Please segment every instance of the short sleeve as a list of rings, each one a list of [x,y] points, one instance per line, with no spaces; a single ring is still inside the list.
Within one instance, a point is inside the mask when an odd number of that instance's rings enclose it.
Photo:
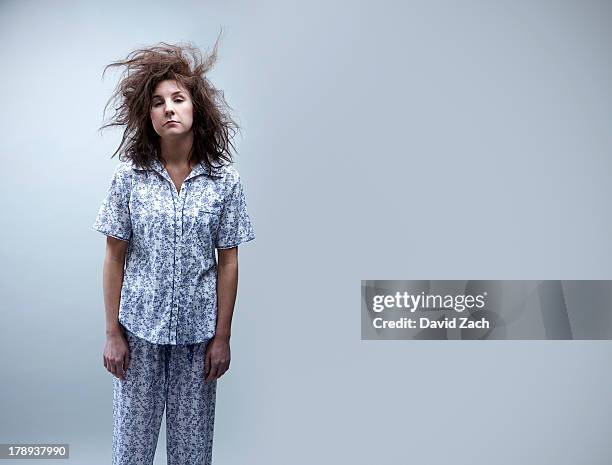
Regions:
[[[230,190],[225,199],[223,208],[220,219],[215,247],[219,249],[225,249],[234,247],[242,243],[255,239],[255,235],[251,220],[247,212],[247,206],[242,184],[239,176],[236,171]]]
[[[130,170],[121,163],[115,169],[111,182],[94,223],[92,229],[124,241],[129,241],[132,233],[130,212],[129,209],[129,202],[131,187]]]

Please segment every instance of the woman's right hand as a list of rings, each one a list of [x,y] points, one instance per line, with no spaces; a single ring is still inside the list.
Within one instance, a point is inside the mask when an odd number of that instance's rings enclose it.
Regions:
[[[122,332],[118,332],[107,335],[107,338],[103,358],[105,368],[116,377],[120,379],[124,379],[125,373],[128,369],[130,356],[128,344]]]

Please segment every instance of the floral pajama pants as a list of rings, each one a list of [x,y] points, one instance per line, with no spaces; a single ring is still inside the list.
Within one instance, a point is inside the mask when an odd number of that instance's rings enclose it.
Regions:
[[[166,409],[167,465],[211,465],[212,453],[216,391],[217,381],[205,382],[204,367],[205,351],[208,341],[195,344],[175,345],[151,343],[134,335],[126,329],[125,332],[130,351],[130,361],[123,380],[113,377],[113,465],[152,465],[156,448],[163,413]]]

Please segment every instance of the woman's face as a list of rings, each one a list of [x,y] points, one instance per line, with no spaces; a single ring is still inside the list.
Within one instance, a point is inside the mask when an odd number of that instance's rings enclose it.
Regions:
[[[151,103],[150,114],[153,127],[157,134],[162,138],[171,138],[188,133],[191,129],[193,121],[193,106],[192,101],[188,93],[184,88],[180,87],[175,80],[164,80],[159,83],[154,90]]]

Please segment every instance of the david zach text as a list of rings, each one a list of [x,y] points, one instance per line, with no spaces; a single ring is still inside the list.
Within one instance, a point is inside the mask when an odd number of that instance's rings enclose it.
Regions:
[[[466,317],[461,317],[445,318],[442,320],[433,320],[422,317],[418,319],[418,329],[433,328],[437,328],[448,329],[452,328],[469,329],[490,329],[490,322],[483,317],[479,320],[473,320]],[[378,329],[388,328],[395,329],[412,329],[417,328],[417,319],[404,317],[397,320],[386,321],[379,317],[373,320],[374,327]]]

